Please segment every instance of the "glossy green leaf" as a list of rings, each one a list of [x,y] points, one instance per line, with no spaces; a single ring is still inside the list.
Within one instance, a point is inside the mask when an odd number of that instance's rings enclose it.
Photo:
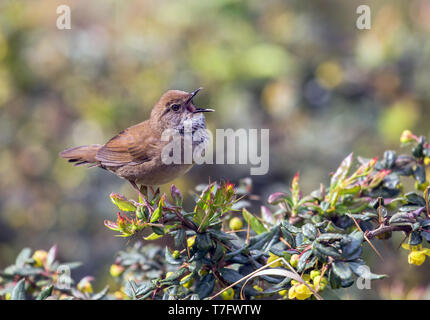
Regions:
[[[242,212],[244,218],[250,226],[253,231],[258,234],[260,234],[268,231],[264,225],[254,216],[250,213],[244,208]]]

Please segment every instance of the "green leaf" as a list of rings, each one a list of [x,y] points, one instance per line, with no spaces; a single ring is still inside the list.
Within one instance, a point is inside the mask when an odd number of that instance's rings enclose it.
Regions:
[[[342,281],[340,277],[336,275],[336,274],[333,270],[333,268],[331,268],[329,272],[328,280],[331,288],[334,289],[339,289],[341,286]]]
[[[43,289],[39,294],[36,299],[37,300],[44,300],[52,294],[53,289],[53,285],[49,285],[49,286]]]
[[[161,283],[172,282],[172,281],[177,279],[183,276],[187,271],[187,269],[185,268],[181,268],[179,269],[169,276],[169,277],[162,280]]]
[[[333,247],[324,245],[316,241],[314,241],[313,246],[313,248],[319,252],[319,254],[325,257],[329,257],[328,256],[335,258],[341,258],[341,254]]]
[[[13,289],[11,295],[11,300],[25,300],[25,279],[21,279],[21,280],[17,282],[17,283]]]
[[[100,300],[104,298],[108,292],[109,288],[109,287],[110,286],[106,285],[103,290],[95,294],[91,297],[91,300]]]
[[[343,182],[343,181],[347,176],[350,170],[352,164],[353,158],[353,153],[350,153],[341,163],[337,170],[336,171],[333,175],[330,182],[330,191],[331,191],[337,186]]]
[[[213,275],[211,274],[207,274],[201,279],[199,284],[197,288],[196,289],[196,293],[199,297],[199,299],[203,299],[205,298],[212,293],[215,286],[215,279]]]
[[[334,241],[341,240],[343,237],[343,235],[335,233],[322,233],[317,239],[318,242],[327,241]]]
[[[248,223],[253,231],[257,233],[258,234],[260,234],[268,231],[264,225],[254,216],[250,213],[244,208],[242,212],[244,218]]]
[[[16,259],[15,264],[18,267],[23,267],[26,262],[30,259],[31,253],[31,249],[29,248],[25,248],[21,250],[21,251],[18,255]]]
[[[145,237],[144,236],[144,240],[155,240],[160,238],[164,236],[162,235],[160,235],[155,233],[151,233],[149,236]]]
[[[173,257],[170,251],[166,245],[165,250],[165,258],[166,262],[173,265],[177,265],[182,264],[183,260],[181,259],[177,259]]]
[[[414,221],[414,220],[410,218],[408,213],[402,212],[400,212],[395,214],[390,218],[389,223],[392,224],[397,224],[402,223],[400,224],[407,223],[413,223]]]
[[[349,281],[352,277],[353,276],[351,268],[348,265],[348,264],[342,261],[335,261],[333,264],[333,272],[343,281]]]
[[[174,240],[175,247],[179,247],[183,245],[185,241],[185,230],[181,228],[181,229],[178,230],[175,235]]]
[[[343,189],[341,190],[341,194],[343,195],[350,194],[354,195],[360,192],[361,191],[361,187],[360,185],[356,185],[354,186],[349,188]]]
[[[111,193],[110,198],[113,203],[122,211],[124,211],[135,212],[137,208],[125,197],[124,196],[119,194]]]
[[[305,271],[305,266],[306,268],[307,261],[310,257],[312,255],[312,251],[310,249],[302,254],[301,255],[298,262],[297,266],[297,270],[299,273],[303,271]]]
[[[360,261],[356,261],[352,262],[348,262],[349,265],[354,274],[355,274],[360,277],[367,279],[374,280],[382,279],[388,277],[387,275],[381,275],[372,273],[369,268],[364,262]]]
[[[208,233],[198,233],[195,242],[198,250],[205,252],[209,250],[209,249],[212,245],[212,241]]]
[[[406,194],[405,193],[406,200],[407,200],[409,204],[417,205],[421,207],[425,206],[426,205],[425,200],[423,197],[419,195],[414,192],[410,192]]]
[[[235,282],[243,278],[245,276],[243,276],[238,272],[232,269],[227,268],[223,268],[219,270],[220,273],[224,280],[225,279],[230,284]]]
[[[234,235],[226,233],[222,231],[211,229],[207,231],[213,236],[219,240],[223,241],[228,240],[233,240],[237,238]]]
[[[317,236],[317,230],[313,224],[309,223],[308,223],[302,226],[302,232],[305,237],[311,240],[314,240]]]
[[[48,269],[51,267],[55,260],[57,253],[57,245],[54,245],[49,249],[46,262],[46,265]]]
[[[152,223],[156,222],[159,218],[160,217],[161,211],[159,207],[157,207],[154,211],[150,219],[151,224]]]

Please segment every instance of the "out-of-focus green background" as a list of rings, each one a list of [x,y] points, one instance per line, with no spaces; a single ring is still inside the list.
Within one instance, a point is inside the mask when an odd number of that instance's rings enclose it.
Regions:
[[[430,71],[430,1],[403,1],[387,0],[365,1],[371,8],[371,30],[358,30],[356,25],[358,1],[212,0],[156,1],[54,0],[1,0],[0,5],[0,267],[7,266],[23,246],[46,249],[56,242],[62,260],[80,260],[85,264],[72,276],[96,275],[95,289],[101,289],[108,278],[108,269],[115,251],[126,247],[126,242],[113,236],[103,225],[104,218],[114,219],[115,209],[108,197],[111,191],[133,196],[133,192],[126,182],[102,170],[75,168],[56,155],[66,147],[91,143],[103,143],[119,131],[148,117],[151,107],[166,89],[192,90],[203,85],[205,89],[194,101],[198,106],[215,108],[216,112],[207,116],[209,128],[270,128],[270,171],[266,176],[253,176],[255,191],[264,201],[269,193],[286,189],[294,173],[300,170],[303,189],[309,192],[328,182],[328,175],[349,152],[369,157],[381,154],[386,149],[398,149],[399,134],[405,128],[422,135],[429,135]],[[405,250],[396,250],[401,238],[384,244],[376,244],[386,259],[382,264],[373,252],[367,251],[375,272],[388,273],[392,278],[372,283],[372,290],[349,290],[344,297],[379,298],[423,298],[429,280],[425,264],[420,268],[408,265]],[[195,168],[185,177],[174,182],[183,190],[194,188],[196,184],[223,178],[235,181],[249,175],[249,166],[204,165]],[[71,6],[72,30],[58,30],[56,9],[61,3]]]

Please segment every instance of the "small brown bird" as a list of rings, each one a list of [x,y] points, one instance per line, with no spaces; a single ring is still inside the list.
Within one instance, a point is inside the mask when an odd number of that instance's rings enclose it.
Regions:
[[[126,129],[111,139],[105,145],[95,144],[76,147],[64,150],[59,155],[71,162],[75,162],[75,166],[89,164],[89,167],[99,167],[110,171],[122,178],[127,179],[142,196],[137,184],[151,186],[164,184],[186,173],[194,165],[185,163],[175,164],[166,164],[162,160],[162,150],[169,142],[162,139],[163,132],[168,129],[178,130],[183,141],[185,121],[191,121],[193,135],[197,130],[206,128],[203,112],[210,112],[215,110],[198,108],[193,103],[193,98],[202,89],[200,88],[190,93],[177,90],[170,90],[163,94],[153,108],[149,119]],[[209,137],[202,135],[193,145],[206,141]]]

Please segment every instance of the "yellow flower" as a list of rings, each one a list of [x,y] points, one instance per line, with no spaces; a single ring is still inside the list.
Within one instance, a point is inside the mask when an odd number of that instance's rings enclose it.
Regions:
[[[267,263],[265,264],[269,264],[274,261],[280,258],[280,257],[273,254],[274,253],[269,252],[269,258],[267,259]],[[282,265],[281,259],[280,261],[274,263],[269,266],[272,268],[281,267]]]
[[[430,163],[430,157],[425,157],[424,159],[424,163],[427,167]]]
[[[196,235],[193,236],[187,239],[187,246],[191,248],[194,244],[195,243]]]
[[[110,273],[112,277],[117,277],[121,275],[125,268],[122,266],[116,264],[112,264],[110,268]]]
[[[235,297],[234,296],[235,291],[231,288],[227,289],[229,290],[224,291],[221,295],[222,299],[225,300],[231,300]]]
[[[233,217],[230,221],[229,224],[229,228],[232,230],[238,230],[242,229],[243,225],[243,223],[241,219],[237,217]]]
[[[411,251],[408,256],[408,263],[410,264],[414,264],[418,266],[419,266],[425,262],[426,256],[424,252],[420,251]]]
[[[43,250],[38,250],[36,251],[35,251],[32,257],[35,261],[35,266],[38,267],[42,267],[44,264],[47,258],[48,254],[49,253]]]
[[[312,292],[305,284],[294,284],[289,290],[288,295],[289,299],[293,299],[295,298],[299,300],[303,300],[307,299],[312,296],[313,293]]]
[[[293,254],[290,259],[290,262],[291,266],[295,267],[296,269],[300,256],[297,254]]]
[[[408,262],[409,264],[413,264],[419,266],[423,264],[425,262],[426,256],[430,256],[430,249],[426,248],[422,248],[422,245],[412,246],[408,244],[402,244],[402,247],[407,250],[411,250],[408,256]]]

